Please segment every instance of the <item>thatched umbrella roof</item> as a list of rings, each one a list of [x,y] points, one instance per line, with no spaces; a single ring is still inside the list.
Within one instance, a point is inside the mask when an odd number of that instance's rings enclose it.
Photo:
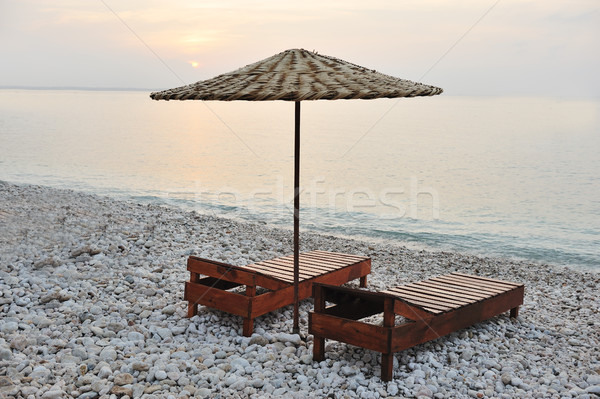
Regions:
[[[151,98],[157,100],[209,100],[230,101],[237,100],[260,101],[276,100],[297,101],[325,99],[329,100],[344,99],[366,99],[429,96],[440,94],[444,90],[440,88],[393,77],[332,57],[301,49],[291,49],[228,73],[222,74],[211,79],[163,91],[151,93]]]

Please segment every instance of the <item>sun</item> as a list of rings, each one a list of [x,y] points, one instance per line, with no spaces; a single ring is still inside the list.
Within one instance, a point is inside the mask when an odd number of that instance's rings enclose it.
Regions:
[[[198,68],[200,64],[198,63],[200,62],[194,61],[188,61],[189,64],[194,68]]]

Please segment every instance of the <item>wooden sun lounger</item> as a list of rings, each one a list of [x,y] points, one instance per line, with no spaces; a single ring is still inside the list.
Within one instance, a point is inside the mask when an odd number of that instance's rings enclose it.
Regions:
[[[254,319],[257,317],[293,303],[293,256],[291,255],[243,266],[236,266],[192,256],[189,257],[187,267],[191,274],[190,279],[185,285],[184,299],[188,301],[188,318],[197,315],[199,305],[204,305],[243,317],[243,336],[252,335]],[[322,251],[313,251],[305,253],[301,253],[299,259],[300,272],[299,279],[299,301],[311,296],[313,283],[317,282],[339,286],[355,279],[360,279],[360,287],[366,287],[367,277],[371,270],[371,260],[367,257]],[[246,285],[245,295],[229,290]],[[257,287],[263,287],[266,292],[257,294]]]
[[[393,357],[394,353],[437,338],[510,310],[510,317],[517,317],[519,307],[523,302],[525,285],[458,273],[452,274],[393,288],[383,292],[376,292],[317,284],[313,285],[314,311],[309,313],[309,332],[314,336],[313,349],[313,359],[318,362],[324,359],[325,338],[336,340],[382,353],[381,380],[390,381],[393,375]],[[383,326],[366,323],[358,320],[383,312]],[[409,320],[395,326],[395,315],[400,315]],[[326,302],[334,305],[326,306]]]

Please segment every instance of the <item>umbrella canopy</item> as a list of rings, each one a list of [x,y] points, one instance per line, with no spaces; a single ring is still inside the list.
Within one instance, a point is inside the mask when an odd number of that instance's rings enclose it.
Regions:
[[[293,101],[316,100],[397,98],[402,97],[430,96],[442,93],[440,88],[393,77],[332,57],[301,49],[291,49],[228,73],[223,74],[207,80],[151,94],[151,98],[157,100],[210,100],[229,101],[238,100],[257,101],[280,100]]]
[[[150,97],[155,100],[205,100],[232,101],[236,100],[257,101],[286,100],[295,102],[295,139],[294,216],[294,332],[299,332],[298,298],[299,264],[299,197],[300,145],[300,102],[306,100],[367,99],[430,96],[441,94],[443,90],[437,87],[397,78],[332,57],[301,49],[290,49],[260,61],[210,79],[172,89],[151,93]]]

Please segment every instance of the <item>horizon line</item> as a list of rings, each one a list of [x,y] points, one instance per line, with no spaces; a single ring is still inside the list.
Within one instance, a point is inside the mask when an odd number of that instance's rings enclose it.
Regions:
[[[119,91],[154,92],[167,89],[156,89],[133,87],[103,87],[81,86],[36,86],[14,85],[0,85],[0,90],[19,90],[42,91],[50,91],[54,90],[59,91]],[[504,94],[500,95],[496,94],[453,94],[445,93],[444,97],[452,96],[453,97],[535,97],[533,98],[541,97],[563,99],[575,99],[596,100],[600,100],[600,96],[584,96],[562,95],[552,95],[552,96],[540,94]]]
[[[157,91],[156,89],[129,87],[102,87],[80,86],[35,86],[13,85],[0,85],[0,90],[11,90],[9,89],[18,90],[64,90],[87,91],[150,91]]]

